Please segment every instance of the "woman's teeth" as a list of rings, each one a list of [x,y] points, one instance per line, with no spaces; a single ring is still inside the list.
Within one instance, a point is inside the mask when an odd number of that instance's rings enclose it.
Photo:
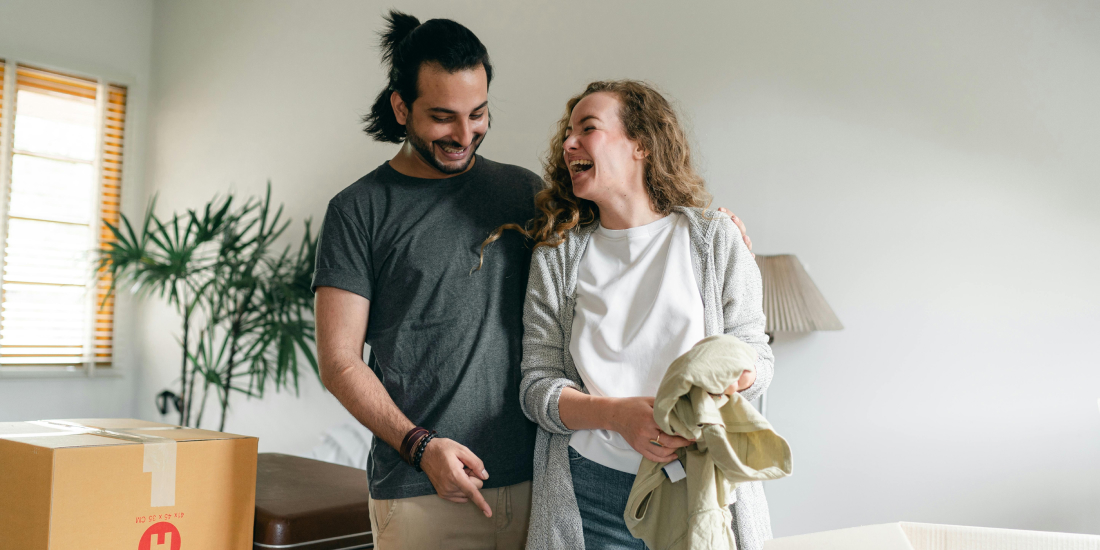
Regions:
[[[582,172],[592,168],[593,162],[589,160],[583,159],[578,159],[570,162],[569,165],[570,170],[574,173]]]

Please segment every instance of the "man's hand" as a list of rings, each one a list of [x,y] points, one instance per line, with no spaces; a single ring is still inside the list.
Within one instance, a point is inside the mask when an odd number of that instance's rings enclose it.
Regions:
[[[634,397],[632,398],[621,398],[616,401],[611,421],[615,431],[624,437],[629,444],[644,457],[658,463],[670,462],[676,458],[675,449],[688,446],[693,442],[684,438],[663,433],[654,421],[653,397]],[[660,446],[653,444],[650,440],[659,440]]]
[[[751,254],[755,259],[755,253],[752,253],[752,241],[748,235],[746,227],[742,221],[734,214],[725,208],[721,206],[718,210],[719,212],[729,216],[741,232],[744,241]]]
[[[426,446],[421,461],[421,468],[427,475],[439,497],[452,502],[461,503],[472,501],[482,510],[486,517],[492,517],[492,510],[479,491],[488,475],[481,460],[466,447],[452,440],[444,438],[433,438]]]

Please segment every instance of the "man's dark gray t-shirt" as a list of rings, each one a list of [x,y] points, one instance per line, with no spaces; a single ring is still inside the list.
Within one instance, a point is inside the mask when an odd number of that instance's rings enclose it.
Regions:
[[[481,243],[496,228],[507,223],[523,224],[534,215],[534,194],[542,185],[537,175],[520,167],[497,163],[478,156],[469,171],[447,179],[421,179],[402,175],[386,163],[339,193],[329,204],[320,235],[313,287],[330,286],[353,292],[371,300],[366,338],[373,355],[372,368],[400,410],[413,422],[469,447],[484,463],[490,476],[484,487],[501,487],[531,480],[536,430],[520,410],[519,395],[523,305],[531,253],[521,234],[506,230],[501,239],[486,248],[484,266],[476,272]],[[402,461],[396,450],[375,437],[369,459],[370,492],[374,499],[408,498],[436,492],[427,477]]]

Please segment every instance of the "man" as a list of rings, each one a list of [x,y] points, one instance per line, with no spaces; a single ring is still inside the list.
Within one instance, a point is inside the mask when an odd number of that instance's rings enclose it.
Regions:
[[[448,547],[522,549],[528,525],[535,426],[524,417],[519,404],[522,315],[530,252],[521,236],[509,231],[487,249],[483,267],[477,271],[480,245],[493,229],[507,223],[523,224],[534,216],[534,195],[543,185],[532,171],[483,159],[475,153],[489,128],[488,88],[493,72],[486,49],[473,33],[455,21],[436,19],[421,24],[414,17],[391,10],[382,43],[384,60],[390,62],[389,83],[365,119],[367,133],[377,140],[402,144],[395,157],[332,198],[322,227],[315,278],[318,353],[323,383],[359,421],[375,434],[368,467],[371,497],[370,510],[377,549]],[[364,341],[371,345],[371,366],[362,361]]]

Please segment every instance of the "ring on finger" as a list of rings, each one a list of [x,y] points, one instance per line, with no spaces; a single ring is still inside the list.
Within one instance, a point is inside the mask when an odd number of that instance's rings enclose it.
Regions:
[[[651,439],[650,442],[652,444],[661,447],[665,447],[659,440],[661,435],[659,432],[655,439]]]

